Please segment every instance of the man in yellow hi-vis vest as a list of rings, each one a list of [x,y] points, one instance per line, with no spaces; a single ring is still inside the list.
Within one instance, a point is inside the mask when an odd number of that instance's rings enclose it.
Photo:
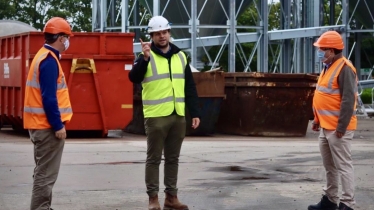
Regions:
[[[357,82],[356,69],[342,54],[344,44],[341,35],[334,31],[328,31],[321,35],[314,45],[318,48],[317,55],[324,64],[324,68],[319,77],[313,101],[314,120],[312,126],[313,131],[320,131],[319,138],[319,145],[324,167],[326,171],[326,186],[324,189],[325,194],[317,205],[309,205],[308,210],[334,210],[337,208],[340,210],[352,210],[355,204],[354,183],[354,171],[351,154],[351,144],[357,124],[357,119],[355,115],[355,110],[357,98]],[[339,181],[341,181],[342,189],[342,194],[338,207],[339,197],[338,193],[339,185]]]
[[[60,53],[68,49],[69,45],[69,38],[73,35],[69,24],[65,19],[58,17],[54,17],[47,22],[43,30],[45,39],[45,43],[35,56],[30,66],[26,83],[25,94],[23,118],[24,128],[29,130],[30,138],[34,145],[34,157],[36,166],[34,170],[34,178],[31,205],[30,210],[49,210],[51,205],[52,197],[52,189],[57,179],[59,171],[66,136],[65,123],[69,122],[73,115],[65,77],[59,61],[60,57]]]
[[[176,46],[169,42],[170,38],[170,24],[163,16],[155,16],[149,21],[148,28],[148,33],[151,35],[152,43],[145,43],[140,40],[142,45],[142,52],[139,56],[130,72],[129,77],[132,82],[142,84],[142,99],[145,122],[145,129],[147,137],[147,154],[145,176],[147,191],[149,198],[149,210],[160,210],[161,208],[158,200],[159,182],[159,168],[163,149],[165,160],[164,176],[165,192],[166,196],[164,206],[164,210],[188,210],[188,206],[179,201],[177,195],[177,182],[179,158],[181,147],[186,132],[185,105],[186,105],[190,113],[192,120],[192,127],[197,128],[200,122],[197,92],[190,67],[185,54]]]

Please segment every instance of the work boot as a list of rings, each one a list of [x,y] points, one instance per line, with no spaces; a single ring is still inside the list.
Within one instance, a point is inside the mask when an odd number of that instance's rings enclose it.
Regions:
[[[158,195],[156,195],[152,197],[149,197],[149,205],[148,209],[151,210],[161,210],[160,204],[158,200]]]
[[[176,195],[172,195],[167,193],[164,194],[166,194],[164,206],[163,210],[189,210],[188,206],[180,202],[177,196]]]
[[[326,195],[323,195],[322,199],[321,200],[318,204],[308,206],[308,210],[336,210],[338,206],[334,203],[330,201]]]
[[[338,210],[354,210],[343,203],[340,203],[339,206]]]

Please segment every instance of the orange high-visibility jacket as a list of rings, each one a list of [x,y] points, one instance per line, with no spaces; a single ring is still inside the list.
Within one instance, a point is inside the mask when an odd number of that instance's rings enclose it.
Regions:
[[[24,110],[23,115],[24,129],[41,129],[52,128],[48,121],[43,107],[42,99],[39,80],[39,66],[41,62],[48,56],[48,54],[52,55],[58,64],[59,69],[59,73],[57,81],[57,90],[56,94],[61,118],[62,122],[69,122],[72,117],[72,110],[68,91],[64,74],[58,59],[54,53],[43,46],[38,52],[32,62],[28,74],[25,91]]]
[[[335,61],[329,69],[330,70],[322,72],[318,80],[313,100],[313,107],[315,118],[315,123],[319,123],[322,128],[329,130],[336,130],[340,113],[341,97],[338,82],[338,77],[342,69],[345,65],[349,66],[356,75],[356,69],[346,58],[342,57]],[[357,125],[357,119],[354,110],[356,106],[356,102],[353,108],[352,106],[352,116],[349,124],[346,130],[355,130]],[[356,94],[356,100],[357,98],[357,90],[355,90]]]

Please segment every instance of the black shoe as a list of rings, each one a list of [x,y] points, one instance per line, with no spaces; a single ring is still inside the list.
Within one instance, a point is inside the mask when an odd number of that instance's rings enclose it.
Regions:
[[[347,206],[343,203],[340,203],[339,206],[338,210],[353,210],[353,209]]]
[[[308,210],[336,210],[338,208],[337,204],[334,203],[330,201],[326,195],[323,195],[322,199],[321,200],[318,204],[308,206]]]

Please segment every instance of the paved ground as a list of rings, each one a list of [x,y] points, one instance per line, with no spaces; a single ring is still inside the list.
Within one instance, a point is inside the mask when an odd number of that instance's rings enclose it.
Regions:
[[[265,138],[219,135],[212,137],[187,137],[183,145],[180,162],[179,193],[181,200],[189,205],[191,210],[305,210],[309,204],[317,202],[320,198],[325,180],[315,132],[309,130],[305,138]],[[140,136],[113,132],[108,139],[68,139],[65,147],[60,174],[54,189],[53,206],[54,210],[124,210],[147,209],[147,200],[144,183],[144,165],[146,144],[144,136]],[[28,210],[32,188],[33,148],[26,135],[21,135],[9,130],[1,130],[0,135],[0,210]],[[357,209],[374,210],[374,119],[360,119],[353,146],[353,154],[356,173],[356,186]],[[160,193],[161,200],[164,195]]]

